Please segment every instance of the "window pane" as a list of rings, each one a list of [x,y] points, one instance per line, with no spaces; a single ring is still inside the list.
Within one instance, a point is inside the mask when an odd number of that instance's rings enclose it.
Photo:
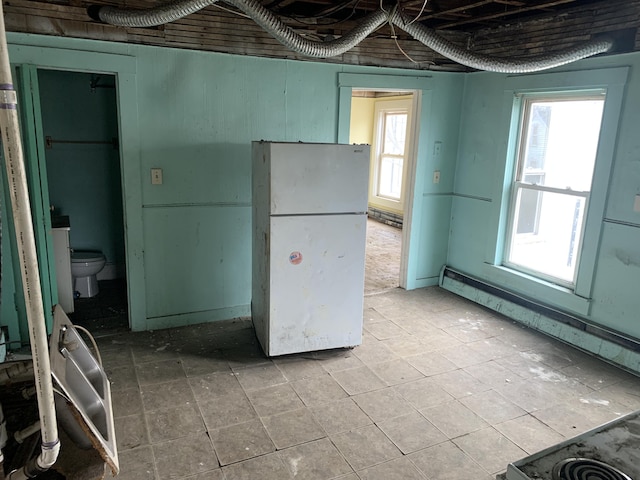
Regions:
[[[402,182],[403,160],[402,158],[382,156],[380,164],[380,170],[378,194],[382,196],[396,199],[400,199]]]
[[[383,153],[398,155],[404,155],[407,120],[407,113],[385,113],[384,136]]]
[[[599,136],[604,99],[592,99],[543,101],[530,101],[529,117],[525,119],[526,139],[523,159],[518,180],[534,184],[551,186],[557,188],[568,188],[579,191],[589,191],[591,184]]]
[[[582,230],[585,207],[585,198],[571,195],[537,191],[525,188],[520,188],[517,195],[514,220],[514,231],[512,235],[509,262],[568,282],[573,282]]]

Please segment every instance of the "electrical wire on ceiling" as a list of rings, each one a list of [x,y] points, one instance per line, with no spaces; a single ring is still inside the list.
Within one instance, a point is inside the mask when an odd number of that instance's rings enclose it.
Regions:
[[[611,50],[614,44],[611,38],[604,37],[591,39],[579,45],[555,52],[526,59],[513,59],[487,56],[470,51],[456,45],[441,36],[432,29],[409,17],[396,7],[386,11],[381,2],[381,8],[369,14],[361,19],[353,29],[340,37],[327,41],[314,41],[297,33],[283,22],[280,18],[256,0],[225,0],[226,3],[233,6],[245,14],[286,47],[305,56],[317,58],[325,58],[341,55],[357,45],[382,26],[388,22],[403,30],[424,45],[443,56],[463,65],[476,69],[504,73],[526,73],[539,71],[559,66]],[[178,0],[168,4],[144,10],[135,10],[93,5],[88,8],[88,14],[95,20],[114,25],[130,27],[147,27],[164,24],[180,19],[205,7],[216,3],[220,0]]]

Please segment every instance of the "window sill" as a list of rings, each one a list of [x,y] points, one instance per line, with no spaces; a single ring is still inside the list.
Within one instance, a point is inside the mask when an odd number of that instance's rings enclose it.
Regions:
[[[488,278],[497,286],[526,297],[541,304],[558,309],[583,316],[587,316],[590,311],[590,306],[591,300],[580,296],[570,289],[500,265],[485,264],[483,269]]]

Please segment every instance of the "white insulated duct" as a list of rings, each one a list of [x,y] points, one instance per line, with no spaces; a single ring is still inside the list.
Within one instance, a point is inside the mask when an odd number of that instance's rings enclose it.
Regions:
[[[526,73],[539,71],[570,63],[591,56],[609,51],[613,46],[613,40],[605,38],[594,39],[572,48],[527,59],[509,59],[492,57],[468,51],[450,42],[431,29],[417,22],[409,21],[407,17],[394,7],[388,12],[382,9],[368,15],[352,30],[338,39],[327,42],[310,40],[296,33],[282,21],[279,17],[263,7],[257,0],[224,0],[243,12],[286,47],[305,56],[320,58],[326,58],[339,55],[356,46],[370,34],[388,21],[402,29],[427,47],[463,65],[476,69],[504,73]],[[145,10],[129,10],[106,6],[91,6],[88,10],[89,15],[96,20],[118,26],[135,27],[145,27],[169,23],[214,3],[219,0],[182,0]]]
[[[40,421],[42,441],[40,454],[31,460],[23,467],[10,473],[8,478],[15,480],[25,480],[49,469],[56,461],[60,447],[54,402],[54,397],[43,305],[27,182],[18,118],[16,94],[12,82],[2,5],[0,1],[0,124],[16,239],[26,305]]]

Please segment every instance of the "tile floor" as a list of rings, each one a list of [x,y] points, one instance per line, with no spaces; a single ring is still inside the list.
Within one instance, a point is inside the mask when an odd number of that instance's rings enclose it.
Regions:
[[[365,298],[365,337],[363,345],[350,350],[338,350],[267,359],[262,355],[249,321],[240,320],[153,332],[123,334],[99,339],[102,355],[111,380],[121,469],[120,479],[265,480],[273,479],[414,480],[491,479],[513,461],[640,407],[640,379],[524,328],[435,287],[407,292],[398,289]]]

